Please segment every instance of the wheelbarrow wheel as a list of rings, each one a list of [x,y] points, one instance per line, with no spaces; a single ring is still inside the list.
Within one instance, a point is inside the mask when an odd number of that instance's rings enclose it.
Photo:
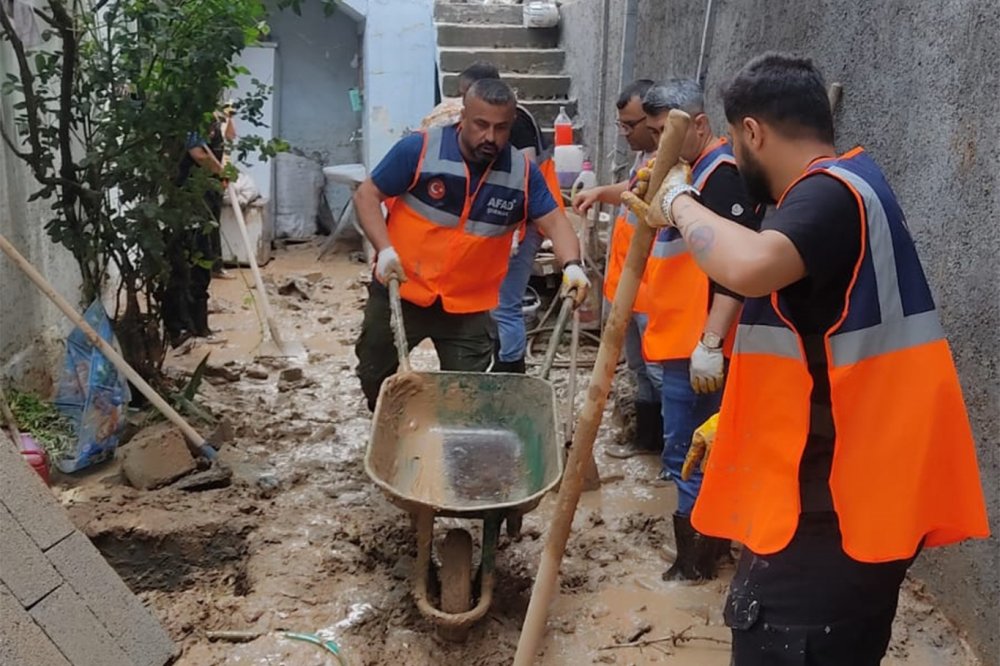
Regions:
[[[464,529],[456,528],[448,531],[441,547],[440,554],[441,565],[439,570],[441,610],[447,613],[464,613],[472,608],[472,566],[473,544],[471,535]],[[469,627],[450,626],[443,623],[438,625],[438,632],[441,637],[450,641],[460,642],[466,639]]]

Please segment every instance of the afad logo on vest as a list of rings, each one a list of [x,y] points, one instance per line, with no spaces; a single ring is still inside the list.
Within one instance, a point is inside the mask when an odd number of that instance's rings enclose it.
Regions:
[[[439,178],[434,178],[428,182],[427,189],[428,195],[435,200],[440,200],[444,198],[446,191],[443,180]]]

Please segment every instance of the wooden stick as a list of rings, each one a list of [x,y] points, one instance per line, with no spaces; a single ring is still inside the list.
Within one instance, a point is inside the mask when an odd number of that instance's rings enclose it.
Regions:
[[[655,230],[640,220],[631,241],[608,321],[603,333],[587,394],[587,399],[578,424],[557,499],[557,504],[537,574],[514,660],[514,666],[530,666],[538,653],[544,633],[549,607],[557,589],[559,568],[563,556],[582,489],[585,462],[593,457],[593,448],[614,373],[621,353],[626,327],[631,315],[640,282],[655,235]],[[670,114],[660,142],[656,162],[645,197],[647,202],[652,200],[668,170],[676,164],[690,120],[688,114],[674,109]]]
[[[286,354],[286,347],[272,312],[267,294],[257,262],[254,249],[251,244],[244,217],[236,193],[234,185],[230,182],[227,187],[230,202],[247,255],[248,262],[257,289],[260,305],[272,339],[282,352]]]
[[[203,456],[211,460],[216,457],[216,452],[199,433],[150,386],[121,356],[110,344],[106,342],[66,300],[62,297],[34,267],[4,236],[0,234],[0,248],[13,262],[85,335],[88,339],[153,405],[162,414],[172,423],[180,429],[185,436],[192,454],[196,456]]]

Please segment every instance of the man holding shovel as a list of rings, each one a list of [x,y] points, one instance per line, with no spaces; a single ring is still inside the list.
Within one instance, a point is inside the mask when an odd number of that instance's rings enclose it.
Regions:
[[[903,212],[881,169],[862,148],[836,154],[832,117],[823,79],[809,59],[769,52],[749,62],[723,92],[736,161],[752,198],[777,205],[756,233],[703,207],[684,167],[674,167],[653,199],[647,220],[652,226],[676,229],[708,276],[747,298],[742,313],[714,446],[691,522],[700,533],[741,541],[745,545],[723,614],[733,633],[733,665],[877,666],[886,652],[902,579],[921,549],[989,535],[972,436],[955,367]]]
[[[564,290],[572,290],[578,303],[584,300],[590,284],[580,264],[578,242],[571,225],[553,199],[537,166],[508,142],[516,111],[516,97],[505,83],[495,78],[477,81],[466,94],[460,124],[413,134],[398,142],[355,193],[354,201],[361,225],[378,254],[356,353],[360,361],[357,370],[370,410],[374,407],[381,383],[398,368],[390,321],[390,305],[386,282],[399,279],[407,341],[411,348],[426,338],[433,340],[443,370],[488,371],[493,359],[493,326],[488,312],[497,305],[500,285],[507,270],[513,234],[530,218],[552,240],[556,255],[563,267]],[[390,196],[397,198],[386,221],[380,203]]]
[[[641,284],[636,299],[632,318],[628,323],[624,345],[624,353],[627,365],[632,372],[636,383],[635,414],[635,433],[632,441],[623,446],[606,447],[607,455],[617,458],[626,458],[645,453],[660,454],[663,446],[663,424],[660,401],[661,387],[661,370],[658,363],[647,361],[642,352],[642,337],[646,327],[649,305],[646,286]],[[594,204],[603,203],[620,205],[622,192],[627,191],[639,171],[655,153],[657,143],[648,128],[642,100],[654,81],[638,78],[622,90],[616,103],[619,132],[624,136],[630,148],[637,154],[628,179],[615,184],[606,185],[579,192],[573,199],[574,210],[584,216]],[[604,282],[604,294],[606,301],[613,301],[637,219],[625,206],[620,206],[612,231]]]

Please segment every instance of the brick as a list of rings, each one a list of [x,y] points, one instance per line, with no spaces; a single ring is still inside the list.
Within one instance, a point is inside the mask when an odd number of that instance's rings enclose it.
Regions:
[[[175,651],[175,646],[166,632],[151,613],[130,590],[103,558],[87,537],[77,532],[45,553],[49,560],[110,634],[135,666],[161,666],[171,659]]]
[[[140,489],[152,489],[166,485],[196,469],[196,464],[187,447],[184,437],[177,428],[169,424],[157,424],[137,434],[123,450],[122,468],[128,482],[133,486]]]
[[[128,658],[85,604],[68,585],[63,585],[36,604],[29,613],[65,657],[75,666],[132,666]]]
[[[44,550],[50,547],[74,531],[74,527],[50,490],[23,458],[6,432],[0,430],[0,504],[5,505],[15,519],[40,548]]]
[[[21,606],[8,589],[0,583],[0,664],[22,666],[72,666],[32,618]]]
[[[61,584],[63,580],[46,558],[42,551],[14,519],[8,510],[0,504],[0,579],[24,607],[29,607]]]

